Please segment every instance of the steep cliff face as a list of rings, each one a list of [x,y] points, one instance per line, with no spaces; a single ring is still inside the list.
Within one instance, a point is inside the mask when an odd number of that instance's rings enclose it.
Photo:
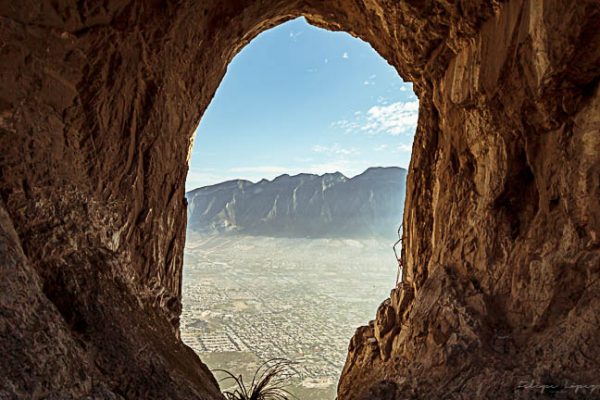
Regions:
[[[531,389],[514,390],[523,379],[549,385],[596,384],[599,369],[600,169],[600,4],[595,0],[426,1],[338,0],[155,2],[136,0],[108,0],[103,2],[4,0],[0,2],[0,274],[0,398],[33,398],[56,397],[220,399],[217,384],[200,360],[177,339],[185,222],[184,182],[192,133],[234,54],[259,32],[300,14],[319,26],[349,32],[371,43],[414,87],[420,101],[420,117],[407,184],[405,215],[405,280],[382,305],[372,326],[360,328],[354,337],[339,388],[339,400],[452,397],[509,399],[532,396]]]

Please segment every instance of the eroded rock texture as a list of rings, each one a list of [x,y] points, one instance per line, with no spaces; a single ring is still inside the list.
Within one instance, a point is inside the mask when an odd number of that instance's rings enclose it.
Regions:
[[[324,28],[347,31],[371,43],[408,80],[413,81],[422,106],[409,176],[405,218],[405,280],[382,305],[373,324],[356,331],[339,387],[339,400],[424,398],[531,398],[539,395],[528,389],[515,390],[521,381],[560,386],[566,383],[599,384],[600,235],[600,5],[597,0],[425,1],[398,0],[182,1],[109,0],[103,1],[0,0],[0,286],[0,398],[94,398],[219,399],[218,387],[209,371],[178,338],[182,255],[185,227],[184,182],[192,133],[234,54],[261,31],[300,14]],[[573,390],[557,388],[552,395],[577,398]]]

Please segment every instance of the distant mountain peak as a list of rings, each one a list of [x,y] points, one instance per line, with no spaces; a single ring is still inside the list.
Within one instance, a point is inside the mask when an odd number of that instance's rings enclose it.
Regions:
[[[348,179],[345,175],[338,171],[330,173],[326,173],[322,175],[320,176],[322,177],[326,177],[341,178]]]

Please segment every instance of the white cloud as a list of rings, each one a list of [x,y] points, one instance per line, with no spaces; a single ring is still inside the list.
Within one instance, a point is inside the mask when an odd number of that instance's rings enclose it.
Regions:
[[[374,146],[374,150],[378,152],[385,150],[389,148],[389,145],[387,144],[382,144],[375,147]]]
[[[387,105],[379,105],[371,107],[367,113],[367,121],[361,128],[361,130],[371,134],[382,133],[387,133],[392,135],[409,134],[413,134],[417,124],[418,116],[418,101],[412,101],[408,102],[397,102]]]
[[[337,143],[335,143],[331,146],[327,146],[317,145],[313,146],[313,152],[334,155],[343,155],[341,156],[361,154],[359,150],[355,148],[343,148]]]
[[[349,56],[347,52],[345,52],[342,54],[342,58],[345,59],[349,59]]]
[[[410,135],[414,134],[416,128],[418,117],[418,100],[403,102],[398,102],[387,104],[383,98],[377,98],[378,105],[370,107],[364,116],[359,113],[354,113],[354,120],[343,119],[332,123],[330,127],[342,129],[347,133],[358,132],[362,132],[372,135],[384,133],[394,136],[405,134]]]

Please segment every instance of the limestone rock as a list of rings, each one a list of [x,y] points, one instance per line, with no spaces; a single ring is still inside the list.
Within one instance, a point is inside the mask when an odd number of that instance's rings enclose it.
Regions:
[[[178,340],[178,320],[181,309],[181,272],[186,216],[184,184],[193,131],[234,55],[257,34],[288,19],[305,14],[311,23],[333,30],[344,30],[369,42],[407,80],[412,81],[420,102],[419,121],[408,178],[404,222],[405,289],[385,307],[372,327],[361,328],[353,340],[338,390],[338,399],[530,398],[534,393],[520,382],[557,385],[555,396],[573,396],[566,384],[598,384],[600,349],[600,203],[600,88],[600,3],[596,0],[485,0],[459,1],[363,0],[183,1],[107,0],[102,2],[33,0],[0,0],[0,247],[0,345],[0,397],[9,398],[220,399],[217,383],[199,359]]]

